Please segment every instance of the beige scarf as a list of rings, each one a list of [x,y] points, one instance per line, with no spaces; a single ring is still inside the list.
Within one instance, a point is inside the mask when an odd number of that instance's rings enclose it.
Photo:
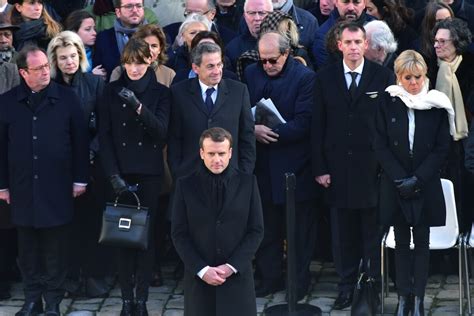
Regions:
[[[459,140],[467,137],[469,129],[466,117],[463,99],[458,80],[455,73],[462,61],[462,56],[458,55],[451,63],[438,59],[439,71],[438,69],[437,80],[435,89],[446,94],[452,103],[455,113],[456,132],[453,136],[453,140]]]

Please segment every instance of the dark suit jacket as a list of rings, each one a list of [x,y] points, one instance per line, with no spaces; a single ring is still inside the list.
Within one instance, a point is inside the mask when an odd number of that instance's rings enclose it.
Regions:
[[[0,97],[0,189],[8,188],[10,192],[12,213],[12,221],[15,225],[41,228],[58,226],[69,223],[73,216],[73,205],[72,188],[74,182],[83,183],[88,183],[89,152],[88,147],[88,132],[83,115],[79,99],[71,89],[63,87],[52,81],[48,87],[44,98],[32,111],[26,85],[22,83]]]
[[[123,174],[158,175],[163,174],[163,158],[162,151],[168,130],[170,99],[169,89],[165,86],[157,83],[154,71],[149,67],[146,74],[149,84],[144,92],[135,94],[142,104],[142,109],[139,115],[122,101],[118,94],[122,87],[126,87],[125,71],[117,81],[109,83],[105,88],[100,108],[99,123],[100,152],[106,175]]]
[[[340,208],[362,208],[375,207],[377,203],[377,179],[378,167],[373,149],[373,135],[376,109],[384,102],[383,96],[385,88],[394,83],[394,74],[388,69],[369,61],[366,59],[355,99],[351,101],[350,95],[346,84],[342,62],[334,63],[319,71],[316,76],[314,108],[312,122],[312,157],[313,175],[318,176],[326,174],[331,174],[331,184],[328,190],[329,196],[329,202],[332,206]]]
[[[256,180],[254,176],[237,171],[229,166],[226,171],[229,181],[225,189],[224,198],[221,209],[213,209],[213,201],[208,193],[210,189],[205,188],[209,181],[205,181],[205,170],[200,170],[188,176],[178,180],[174,197],[172,216],[172,239],[177,251],[185,265],[184,288],[185,294],[185,307],[186,315],[193,316],[207,316],[212,315],[227,316],[256,315],[256,308],[252,264],[252,259],[263,237],[263,218],[261,204]],[[229,277],[224,284],[216,287],[208,285],[196,275],[205,266],[218,266],[226,263],[232,265],[238,272]]]
[[[112,72],[120,63],[120,54],[117,43],[115,34],[115,30],[112,26],[112,28],[99,32],[97,36],[93,58],[93,67],[100,65],[107,71],[107,81],[108,81]]]
[[[193,172],[200,163],[199,148],[199,137],[204,130],[213,127],[221,127],[230,132],[233,138],[233,155],[230,164],[246,173],[253,173],[255,161],[255,147],[254,124],[250,108],[249,94],[246,86],[239,82],[226,79],[222,79],[218,86],[218,95],[212,113],[208,114],[202,98],[198,78],[186,80],[171,86],[172,100],[171,107],[170,128],[168,144],[168,161],[174,180]]]
[[[283,71],[277,77],[269,77],[264,71],[261,63],[254,63],[246,68],[245,75],[248,84],[252,105],[253,105],[263,98],[270,98],[286,121],[272,129],[279,134],[278,142],[267,144],[257,143],[257,158],[255,170],[258,180],[263,201],[270,201],[277,204],[285,203],[285,173],[292,172],[296,174],[296,201],[303,201],[314,199],[316,186],[311,173],[311,153],[310,130],[314,83],[315,73],[289,56]]]
[[[412,154],[410,154],[408,135],[408,125],[407,106],[398,98],[392,97],[387,92],[384,96],[387,102],[378,107],[376,119],[375,152],[382,169],[380,184],[379,212],[381,224],[394,225],[406,222],[412,225],[420,224],[430,226],[445,226],[446,211],[440,179],[440,170],[448,155],[451,142],[447,113],[445,109],[415,110],[415,130]],[[401,199],[394,184],[394,180],[405,178],[415,175],[419,180],[421,189],[420,198],[407,200]]]

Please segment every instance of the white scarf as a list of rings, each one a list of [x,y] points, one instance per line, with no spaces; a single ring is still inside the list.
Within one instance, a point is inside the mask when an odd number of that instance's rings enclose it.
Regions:
[[[428,90],[429,79],[425,79],[424,85],[421,91],[416,96],[409,93],[400,85],[391,85],[384,90],[389,93],[393,97],[399,97],[407,107],[416,110],[427,110],[433,108],[439,108],[444,109],[447,111],[450,130],[450,134],[454,137],[456,133],[455,120],[455,113],[449,98],[443,93],[436,90]]]

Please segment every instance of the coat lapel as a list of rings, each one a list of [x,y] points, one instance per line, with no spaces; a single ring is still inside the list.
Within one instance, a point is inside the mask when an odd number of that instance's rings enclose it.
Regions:
[[[346,104],[350,104],[351,103],[351,99],[345,78],[344,69],[341,61],[337,63],[335,79],[336,79],[336,87],[341,87],[342,91],[342,94],[346,100]]]
[[[190,93],[192,103],[202,112],[207,116],[209,115],[205,107],[204,102],[202,98],[201,89],[197,78],[191,79],[189,87],[189,95]]]
[[[228,97],[229,91],[226,84],[224,79],[222,79],[218,86],[216,102],[211,113],[211,116],[215,115],[226,101]]]
[[[353,104],[356,104],[358,100],[367,90],[368,85],[371,81],[374,74],[375,73],[373,68],[367,60],[364,61],[364,66],[362,72],[361,78],[359,82],[354,100],[352,100]]]
[[[225,210],[233,209],[229,206],[236,202],[236,196],[240,187],[240,181],[241,177],[236,176],[232,176],[227,186],[225,194],[225,199],[222,207],[217,215],[217,218],[222,218],[225,214]],[[230,170],[228,171],[232,171],[234,170]]]

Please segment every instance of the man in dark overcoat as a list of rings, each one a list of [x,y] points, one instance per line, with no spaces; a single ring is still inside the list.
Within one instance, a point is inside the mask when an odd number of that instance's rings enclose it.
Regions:
[[[36,315],[42,311],[42,297],[46,301],[46,315],[59,315],[59,305],[64,295],[63,284],[66,272],[67,228],[73,217],[73,198],[85,192],[88,175],[88,134],[78,97],[70,90],[50,81],[49,63],[45,52],[38,48],[29,46],[20,52],[17,61],[20,75],[22,79],[20,85],[0,96],[0,198],[11,204],[12,221],[18,228],[19,264],[23,276],[25,303],[17,315]]]
[[[314,107],[312,119],[312,154],[313,174],[317,182],[326,189],[331,210],[332,246],[336,270],[340,278],[339,285],[339,295],[335,302],[335,309],[341,309],[350,306],[360,261],[363,257],[367,265],[370,261],[369,275],[378,279],[379,273],[379,237],[376,218],[378,166],[373,149],[373,135],[376,109],[383,101],[382,96],[386,87],[394,82],[394,74],[389,70],[364,58],[364,53],[367,48],[367,42],[364,28],[352,22],[342,26],[338,47],[343,55],[343,60],[320,70],[316,76]]]
[[[263,222],[260,198],[255,176],[244,173],[228,164],[232,155],[232,136],[222,128],[212,128],[203,132],[200,141],[200,154],[203,164],[192,174],[178,180],[173,204],[172,219],[172,238],[177,251],[185,265],[184,286],[184,315],[189,316],[256,316],[256,308],[252,264],[252,259],[263,237]]]
[[[191,56],[193,70],[198,74],[198,78],[188,79],[171,87],[172,98],[168,145],[168,162],[174,179],[187,175],[194,171],[200,165],[198,140],[203,131],[212,127],[222,127],[230,132],[234,141],[234,150],[231,165],[246,173],[253,173],[255,161],[255,147],[254,124],[251,114],[249,96],[247,88],[244,84],[232,80],[222,79],[223,60],[220,47],[213,43],[202,43],[193,50]]]
[[[286,122],[273,126],[264,122],[256,121],[255,132],[257,143],[257,158],[255,171],[259,184],[263,207],[265,226],[265,236],[256,257],[257,269],[263,280],[257,287],[256,292],[257,296],[265,296],[283,288],[283,267],[282,262],[285,219],[285,173],[290,172],[296,174],[296,225],[297,277],[298,283],[297,296],[300,300],[307,292],[310,280],[309,266],[315,243],[315,210],[316,188],[311,171],[311,157],[310,128],[315,73],[289,55],[290,45],[287,39],[276,32],[268,32],[261,36],[258,43],[260,62],[246,67],[245,76],[249,89],[252,104],[257,104],[262,98],[271,99]]]

